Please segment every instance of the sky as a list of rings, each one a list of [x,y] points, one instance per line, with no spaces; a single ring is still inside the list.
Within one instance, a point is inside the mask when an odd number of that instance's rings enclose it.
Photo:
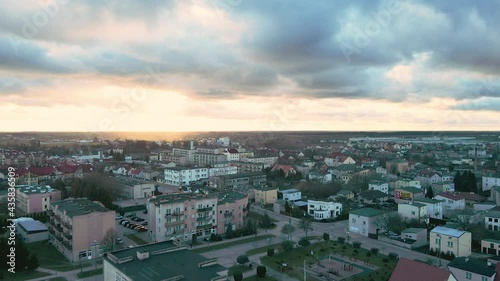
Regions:
[[[500,130],[500,18],[497,13],[500,7],[500,0],[483,1],[351,0],[185,0],[147,1],[135,0],[85,1],[51,0],[25,1],[0,1],[0,131],[242,131],[253,130],[272,131],[317,130],[337,131],[386,130]]]

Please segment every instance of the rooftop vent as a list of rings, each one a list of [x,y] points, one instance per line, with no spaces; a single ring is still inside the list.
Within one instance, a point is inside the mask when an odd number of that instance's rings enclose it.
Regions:
[[[148,258],[149,258],[149,252],[144,250],[140,250],[138,251],[137,252],[137,258],[140,260],[144,260]]]

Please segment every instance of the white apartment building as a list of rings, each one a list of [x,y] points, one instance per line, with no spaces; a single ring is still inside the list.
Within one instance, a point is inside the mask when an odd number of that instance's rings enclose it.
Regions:
[[[466,257],[471,255],[471,233],[469,232],[441,226],[438,226],[431,230],[429,244],[430,250],[441,252],[449,254],[453,253],[455,257]]]
[[[272,166],[277,162],[278,158],[277,156],[274,156],[270,157],[261,157],[247,158],[243,158],[240,160],[244,162],[257,163],[263,163],[269,165],[267,166]]]
[[[398,213],[402,218],[406,220],[410,220],[414,219],[420,221],[424,220],[427,216],[427,207],[425,204],[417,203],[413,203],[409,202],[411,203],[399,203],[398,206]]]
[[[500,174],[487,174],[482,176],[482,190],[484,191],[492,189],[490,188],[496,185],[499,186],[500,186]]]
[[[389,186],[388,182],[379,180],[371,180],[369,183],[368,190],[377,190],[387,194],[389,193]]]
[[[317,220],[326,219],[334,219],[342,214],[342,203],[337,203],[339,202],[320,200],[322,201],[316,200],[307,200],[307,213],[315,219]]]
[[[172,150],[172,154],[173,156],[182,157],[186,157],[191,164],[194,160],[194,155],[196,152],[195,148],[191,149],[177,148],[173,148]]]
[[[164,169],[164,183],[174,185],[176,186],[187,185],[200,180],[209,178],[209,173],[208,168],[196,168],[174,167]]]
[[[237,149],[231,148],[232,149],[228,149],[222,154],[226,155],[227,159],[227,161],[240,161],[240,155]]]
[[[293,189],[281,190],[278,191],[279,195],[279,199],[282,199],[286,201],[297,201],[301,199],[302,198],[301,193],[299,190],[292,188]]]
[[[238,167],[236,166],[228,165],[224,164],[220,164],[218,165],[213,165],[213,167],[209,168],[208,172],[208,176],[211,177],[215,176],[228,175],[237,174],[238,172]]]
[[[460,210],[464,210],[465,208],[465,199],[461,196],[457,194],[444,192],[434,196],[434,199],[443,201],[443,213],[446,214],[451,211]]]

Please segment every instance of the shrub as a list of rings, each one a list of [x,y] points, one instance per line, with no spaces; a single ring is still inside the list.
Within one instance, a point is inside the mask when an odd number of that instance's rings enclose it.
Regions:
[[[398,258],[398,254],[397,254],[393,252],[392,252],[388,254],[388,257],[393,260],[396,260]]]
[[[293,241],[285,240],[287,241],[283,241],[281,244],[282,249],[286,252],[288,252],[292,250],[294,246],[294,242]]]
[[[386,263],[388,262],[388,258],[383,258],[383,262]]]
[[[240,272],[234,272],[233,275],[234,281],[242,281],[243,279],[243,274]]]
[[[248,256],[244,255],[241,255],[237,257],[237,263],[241,265],[245,264],[245,263],[249,262],[249,260]]]
[[[267,249],[267,256],[271,257],[274,256],[274,249]]]
[[[379,249],[377,248],[371,248],[370,252],[371,250],[371,254],[372,253],[375,255],[377,255],[379,251]]]
[[[372,256],[371,255],[371,252],[367,252],[366,255],[368,257]]]
[[[323,240],[325,241],[329,241],[330,239],[330,235],[328,233],[324,233],[323,236]]]
[[[256,268],[256,275],[260,278],[261,278],[265,277],[266,273],[266,266],[260,265]]]
[[[298,244],[301,246],[305,247],[310,245],[311,243],[306,237],[302,237],[299,241]]]
[[[352,243],[353,247],[353,248],[358,249],[360,248],[361,242],[355,241]]]
[[[339,243],[343,244],[345,242],[346,238],[344,237],[338,237],[337,239]]]

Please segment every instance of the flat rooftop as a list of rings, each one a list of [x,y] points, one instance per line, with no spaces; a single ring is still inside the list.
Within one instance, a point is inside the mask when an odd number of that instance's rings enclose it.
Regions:
[[[219,195],[215,194],[210,194],[208,195],[192,193],[181,193],[177,194],[168,194],[150,197],[152,198],[148,201],[157,205],[160,204],[165,204],[178,203],[183,202],[190,199],[199,200],[214,198],[215,198]]]
[[[154,185],[155,184],[154,182],[150,182],[144,181],[139,180],[128,177],[115,177],[115,181],[118,183],[129,186],[133,186],[137,185],[148,184]]]
[[[26,221],[21,221],[17,222],[17,225],[23,229],[26,233],[30,234],[44,232],[48,231],[48,229],[46,225],[45,225],[41,222],[37,220],[33,220],[29,221],[25,220]]]
[[[103,206],[98,203],[92,201],[85,198],[69,198],[64,200],[58,201],[51,203],[52,209],[56,208],[63,213],[65,211],[67,216],[71,218],[77,216],[88,214],[94,212],[107,212],[112,211],[107,208]]]
[[[222,281],[227,279],[225,277],[227,269],[218,264],[216,259],[209,259],[205,258],[200,255],[187,250],[185,246],[176,246],[170,241],[150,244],[139,247],[117,251],[105,255],[104,259],[132,280],[143,281],[161,281],[176,277],[180,278],[182,276],[183,278],[178,280],[209,280],[220,277]],[[138,258],[138,252],[143,254],[148,253],[150,256],[142,260]]]
[[[455,229],[441,226],[438,226],[431,230],[431,232],[436,233],[443,235],[455,237],[457,238],[462,236],[462,235],[467,232],[464,231]]]
[[[30,194],[49,193],[58,191],[59,190],[55,189],[48,185],[19,185],[15,187],[21,192],[28,195]]]

